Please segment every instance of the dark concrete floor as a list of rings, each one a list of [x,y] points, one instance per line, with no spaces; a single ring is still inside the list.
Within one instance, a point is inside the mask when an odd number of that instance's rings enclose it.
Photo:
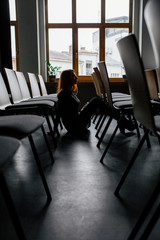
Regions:
[[[98,140],[94,137],[96,132],[92,123],[88,139],[77,139],[67,135],[64,129],[61,133],[61,139],[56,150],[52,147],[53,153],[55,158],[55,162],[52,166],[40,132],[38,132],[34,135],[41,159],[42,164],[53,198],[49,205],[46,204],[46,196],[38,174],[34,160],[27,139],[23,140],[21,145],[13,160],[8,166],[5,171],[5,176],[16,207],[18,213],[28,240],[127,240],[127,238],[149,198],[159,178],[160,172],[160,150],[157,138],[154,136],[150,136],[152,146],[149,150],[145,144],[120,192],[121,199],[114,196],[114,191],[124,170],[128,163],[139,141],[136,134],[124,135],[118,132],[105,158],[104,165],[99,163],[99,159],[112,132],[112,126],[109,130],[99,150],[96,146]],[[17,238],[4,201],[0,192],[0,240],[16,240]],[[160,221],[158,221],[148,240],[156,240],[160,239]],[[48,136],[50,142],[53,146],[52,139]],[[116,124],[113,121],[112,125]]]

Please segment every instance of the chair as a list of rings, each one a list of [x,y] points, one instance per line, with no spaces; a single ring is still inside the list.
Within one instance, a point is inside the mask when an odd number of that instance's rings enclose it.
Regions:
[[[0,135],[2,136],[6,136],[13,137],[19,139],[23,139],[27,137],[29,140],[30,144],[38,169],[47,197],[47,201],[51,201],[51,194],[43,171],[37,151],[35,145],[32,135],[35,132],[39,129],[41,129],[44,137],[51,160],[52,164],[54,161],[54,159],[45,133],[43,125],[44,123],[44,118],[39,116],[33,115],[13,115],[9,116],[0,116]]]
[[[103,160],[112,142],[115,135],[123,120],[125,115],[133,115],[133,111],[131,99],[130,101],[128,97],[128,100],[123,100],[123,98],[118,98],[114,101],[111,94],[110,90],[109,83],[107,80],[108,78],[107,71],[106,67],[105,62],[99,62],[98,64],[103,81],[103,82],[106,81],[107,91],[107,96],[108,104],[110,111],[110,116],[99,140],[97,144],[97,147],[99,147],[110,125],[112,120],[115,119],[118,121],[118,122],[108,143],[102,156],[100,160],[101,163],[103,163]],[[135,121],[135,125],[137,128],[138,129],[137,123]],[[96,72],[98,77],[98,70],[95,69]],[[138,133],[139,135],[139,132]]]
[[[128,238],[126,239],[130,240],[134,240],[136,236],[142,225],[148,216],[159,196],[160,192],[160,180],[154,189],[151,196],[148,201],[140,216],[130,234]],[[146,227],[143,231],[141,237],[138,239],[143,240],[148,239],[149,236],[152,230],[159,218],[160,214],[160,204],[158,204],[158,205],[154,211],[151,215],[151,217]]]
[[[159,94],[160,94],[160,79],[160,75],[159,70],[160,69],[156,68],[156,72],[158,85],[158,94]],[[160,97],[159,95],[159,99]]]
[[[58,130],[58,126],[60,123],[61,129],[63,128],[60,119],[60,115],[58,109],[58,101],[57,94],[47,94],[47,91],[45,87],[44,81],[41,75],[36,76],[36,74],[27,72],[28,76],[28,77],[31,90],[32,98],[44,100],[49,100],[54,102],[55,104],[55,112],[56,116],[55,125],[57,126],[55,126],[57,133],[58,136],[60,136]],[[41,97],[40,86],[43,94]],[[38,80],[39,78],[40,87],[39,88]]]
[[[159,139],[160,135],[160,115],[154,115],[151,102],[150,101],[149,91],[148,88],[142,60],[140,56],[138,45],[136,38],[134,34],[130,34],[130,35],[118,41],[117,45],[124,65],[130,89],[133,105],[133,109],[135,118],[145,127],[145,131],[144,135],[141,140],[128,165],[115,191],[115,195],[118,196],[119,192],[135,161],[143,145],[147,135],[149,131],[153,132]],[[132,237],[136,235],[140,227],[135,227],[137,228],[133,230]],[[133,237],[129,239],[134,239]]]
[[[95,72],[94,71],[91,75],[95,88],[96,92],[96,95],[102,99],[102,100],[106,101],[105,91],[104,93],[103,90],[104,88],[100,86],[100,84],[99,83]],[[107,116],[105,115],[107,114],[101,113],[98,120],[96,126],[95,124],[95,129],[98,129],[97,132],[95,136],[98,138],[98,134]],[[93,122],[94,124],[95,122],[95,121],[97,118],[99,114],[96,114],[96,116]]]
[[[32,98],[37,98],[37,97],[42,99],[46,99],[56,102],[58,101],[57,94],[53,94],[53,95],[51,94],[41,95],[40,88],[38,84],[38,82],[36,74],[32,73],[28,73],[30,72],[26,73],[28,74],[28,77],[31,90]],[[44,88],[46,93],[45,85],[43,84],[45,82],[43,80],[41,75],[39,78],[41,80],[39,80],[41,83],[42,88],[44,91]],[[42,80],[43,81],[43,82],[42,84]]]
[[[52,99],[56,104],[55,103],[56,113],[57,125],[59,124],[62,130],[63,128],[63,126],[60,115],[58,108],[58,100],[57,93],[48,94],[47,91],[45,83],[43,78],[42,75],[38,74],[37,76],[38,78],[41,91],[43,97],[47,97],[46,96]]]
[[[42,96],[46,96],[53,97],[54,100],[57,101],[58,101],[57,94],[58,93],[48,94],[47,91],[44,80],[42,76],[43,75],[38,74],[37,76],[38,76],[39,83],[42,95]]]
[[[15,207],[10,193],[7,185],[3,171],[6,167],[8,163],[8,162],[12,160],[12,158],[19,147],[20,144],[18,140],[13,138],[7,137],[1,137],[0,135],[0,146],[1,150],[0,155],[0,188],[1,190],[10,215],[17,234],[19,240],[25,240],[26,238],[23,230]],[[7,147],[7,152],[6,150]]]
[[[148,87],[149,91],[150,99],[157,100],[159,100],[158,91],[158,85],[157,78],[156,69],[149,69],[145,70],[145,73]]]
[[[159,25],[160,19],[160,1],[158,0],[149,0],[146,5],[145,7],[144,14],[145,21],[147,26],[151,41],[155,58],[156,64],[158,69],[159,75],[160,77],[160,29]]]
[[[21,87],[23,84],[23,96],[15,73],[12,69],[8,69],[6,68],[4,69],[6,74],[10,90],[12,98],[13,105],[11,106],[10,100],[8,97],[7,89],[6,88],[5,93],[6,97],[5,98],[7,103],[7,97],[8,99],[8,104],[9,106],[5,109],[14,111],[12,110],[20,111],[24,113],[27,112],[39,115],[41,115],[45,116],[48,126],[49,129],[52,134],[53,142],[54,140],[54,145],[57,146],[57,143],[54,134],[54,132],[56,132],[58,136],[58,131],[56,122],[55,117],[55,111],[54,106],[55,108],[55,102],[44,99],[43,101],[36,100],[38,101],[31,101],[28,97],[28,92],[25,87],[24,82],[21,81]],[[2,75],[1,74],[0,79],[1,85],[3,85],[3,90],[5,87],[5,85],[3,81]],[[52,125],[50,121],[50,115],[53,122],[54,129],[53,133]]]
[[[101,93],[102,96],[104,101],[109,103],[110,101],[110,97],[111,97],[113,102],[115,102],[122,101],[122,100],[126,101],[131,99],[129,95],[128,94],[120,93],[116,92],[112,93],[111,92],[109,84],[108,72],[107,75],[107,82],[103,79],[101,74],[97,67],[95,67],[94,70],[96,79],[100,89]],[[99,123],[99,126],[97,130],[97,132],[95,136],[98,137],[98,135],[102,127],[107,116],[108,115],[104,115],[103,119],[102,120],[100,125]],[[99,147],[102,141],[106,131],[104,130],[101,136],[99,139],[97,146]],[[109,94],[108,95],[108,90],[111,93]],[[105,65],[105,62],[102,63]],[[107,69],[106,70],[107,72]],[[102,119],[102,116],[101,117]]]
[[[160,53],[160,27],[159,29],[160,16],[159,11],[160,13],[160,1],[158,0],[151,0],[153,1],[148,1],[145,7],[144,14],[144,16],[148,30],[150,37],[152,45],[155,58],[156,64],[156,70],[158,83],[159,93],[160,91]]]

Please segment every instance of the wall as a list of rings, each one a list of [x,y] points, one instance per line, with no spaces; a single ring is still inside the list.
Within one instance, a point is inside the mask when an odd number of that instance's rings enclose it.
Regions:
[[[18,22],[19,42],[19,51],[20,67],[20,71],[25,72],[23,73],[30,72],[39,72],[39,51],[38,38],[37,17],[37,0],[17,0],[18,16]]]

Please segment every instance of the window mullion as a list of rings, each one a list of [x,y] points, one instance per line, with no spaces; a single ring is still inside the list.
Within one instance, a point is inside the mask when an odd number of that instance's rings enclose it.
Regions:
[[[72,49],[73,53],[72,51],[73,61],[73,68],[78,76],[78,31],[76,23],[76,0],[72,0]]]
[[[100,55],[99,58],[100,56],[100,61],[105,61],[105,0],[101,0],[101,20],[100,35],[100,43],[98,44],[100,44],[99,48],[100,46],[100,52],[99,50]]]

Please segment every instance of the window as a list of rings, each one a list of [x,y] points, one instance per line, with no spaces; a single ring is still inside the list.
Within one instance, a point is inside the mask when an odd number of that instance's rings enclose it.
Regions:
[[[16,0],[9,0],[10,14],[11,30],[11,43],[12,59],[12,65],[14,70],[19,70],[19,56],[18,51],[19,53],[18,48],[18,29],[17,24],[16,7]]]
[[[132,32],[132,8],[133,0],[59,0],[46,0],[46,31],[47,53],[47,59],[55,66],[61,66],[61,71],[65,69],[73,68],[81,81],[91,80],[91,74],[93,71],[93,67],[95,67],[99,61],[105,61],[108,69],[110,80],[121,80],[124,73],[124,69],[121,60],[116,44],[118,40]],[[57,77],[59,76],[60,72],[58,72]]]

